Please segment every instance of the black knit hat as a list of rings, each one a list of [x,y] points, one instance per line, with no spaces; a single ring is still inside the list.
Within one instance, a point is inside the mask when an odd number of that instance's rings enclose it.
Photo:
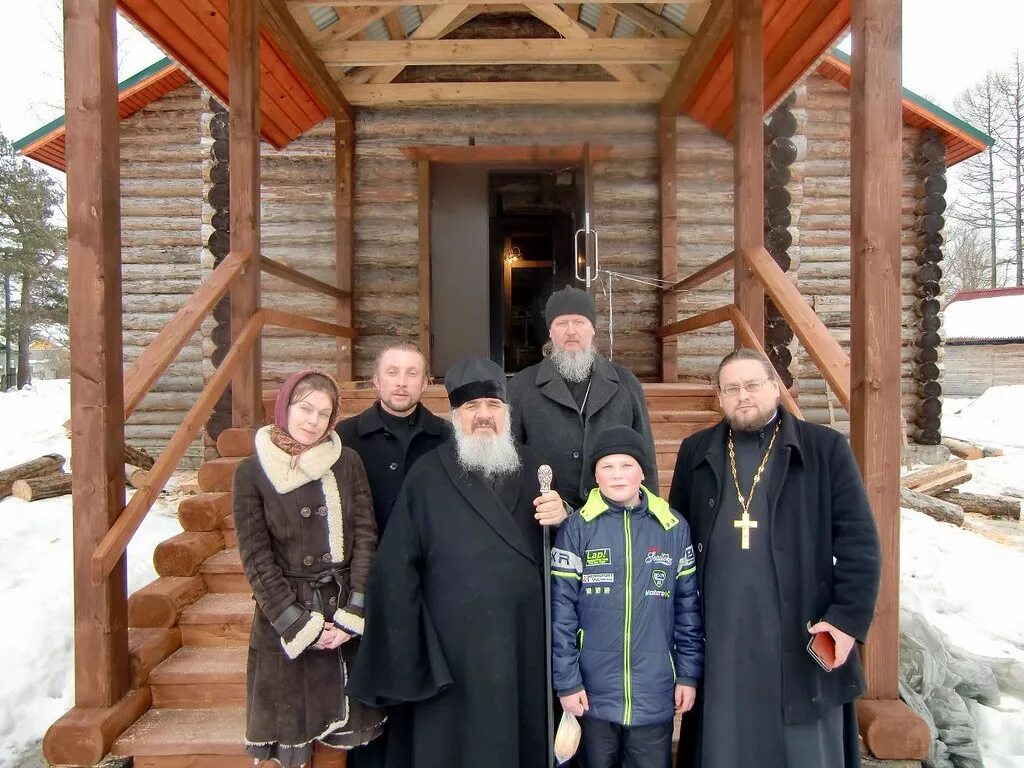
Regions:
[[[591,447],[587,458],[588,464],[592,473],[597,462],[606,456],[618,454],[628,455],[634,458],[641,467],[646,467],[648,463],[647,452],[642,438],[635,430],[625,426],[611,426],[600,431]]]
[[[445,375],[445,384],[452,408],[457,408],[471,400],[479,398],[494,398],[507,402],[505,374],[501,367],[489,359],[480,357],[466,357],[451,365]]]
[[[580,315],[589,319],[592,324],[596,325],[596,310],[594,300],[586,291],[568,285],[562,289],[553,293],[547,302],[545,310],[545,319],[549,328],[557,317],[564,315]]]

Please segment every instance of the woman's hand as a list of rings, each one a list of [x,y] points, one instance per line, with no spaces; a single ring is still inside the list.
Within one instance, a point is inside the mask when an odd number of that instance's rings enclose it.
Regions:
[[[326,624],[320,637],[314,645],[315,648],[326,650],[336,649],[346,642],[350,640],[353,636],[336,627],[332,624]]]
[[[577,717],[582,717],[589,708],[589,702],[585,691],[581,691],[577,693],[559,697],[560,702],[563,710]]]

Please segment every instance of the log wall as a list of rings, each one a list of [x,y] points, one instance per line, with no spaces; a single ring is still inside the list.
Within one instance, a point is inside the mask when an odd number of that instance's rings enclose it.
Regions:
[[[943,379],[943,395],[954,397],[979,397],[990,387],[995,386],[1024,384],[1024,344],[1019,343],[997,344],[946,344],[944,357],[946,374]]]
[[[812,74],[807,79],[807,151],[803,184],[803,203],[800,218],[800,262],[798,284],[803,294],[849,354],[850,344],[850,98],[848,90],[820,75]],[[913,377],[915,344],[918,333],[914,309],[915,295],[916,251],[915,216],[917,173],[915,155],[920,131],[903,125],[903,193],[901,282],[902,288],[902,345],[903,413],[909,424],[913,423],[918,403],[917,386]],[[833,425],[845,432],[849,427],[848,415],[831,393],[814,364],[802,348],[798,348],[794,368],[800,392],[801,409],[809,420]]]
[[[120,123],[124,368],[128,367],[194,291],[203,278],[203,243],[200,226],[203,198],[200,120],[205,105],[199,87],[189,82]],[[171,437],[201,388],[203,351],[200,331],[196,333],[142,402],[125,427],[126,439],[136,446],[158,453]],[[197,440],[188,450],[181,466],[197,466],[202,457],[202,443]]]

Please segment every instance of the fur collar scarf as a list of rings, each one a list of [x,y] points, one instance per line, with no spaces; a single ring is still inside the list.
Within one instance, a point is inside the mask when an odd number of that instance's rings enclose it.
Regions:
[[[271,437],[271,426],[265,426],[257,431],[255,439],[256,458],[268,478],[277,492],[282,494],[290,492],[310,482],[320,480],[327,474],[332,472],[332,468],[341,456],[342,446],[340,438],[334,430],[329,431],[329,441],[317,445],[297,456],[292,456],[274,444]]]

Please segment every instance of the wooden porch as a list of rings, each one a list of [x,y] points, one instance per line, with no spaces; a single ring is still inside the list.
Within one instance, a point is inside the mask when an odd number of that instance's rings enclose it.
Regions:
[[[866,655],[870,694],[861,707],[861,729],[868,749],[879,758],[919,758],[927,751],[928,730],[898,699],[900,367],[900,3],[880,0],[713,0],[691,35],[674,35],[646,5],[603,3],[595,30],[578,23],[579,6],[526,5],[529,14],[559,33],[558,39],[447,41],[439,38],[496,3],[433,5],[413,32],[385,42],[352,39],[379,19],[398,37],[401,2],[290,0],[178,0],[160,5],[140,0],[65,0],[68,165],[75,560],[75,706],[47,733],[44,750],[51,764],[94,764],[110,751],[136,756],[136,765],[243,765],[237,715],[245,685],[238,671],[251,608],[230,529],[230,479],[235,464],[251,450],[251,432],[265,421],[261,343],[266,328],[281,327],[336,339],[336,373],[345,383],[354,380],[354,348],[359,342],[354,315],[354,123],[360,105],[594,102],[657,103],[660,169],[660,278],[672,286],[660,292],[660,384],[646,384],[663,469],[669,470],[680,438],[716,420],[709,386],[678,384],[678,335],[720,323],[732,323],[737,344],[763,349],[767,307],[786,321],[851,416],[851,437],[879,526],[884,554],[882,592]],[[230,107],[230,252],[148,348],[122,373],[121,268],[117,99],[114,57],[114,8],[120,8]],[[764,116],[848,25],[852,28],[852,354],[848,357],[765,247]],[[329,284],[261,254],[260,139],[280,148],[328,118],[335,123],[335,281]],[[124,423],[202,322],[230,296],[230,346],[141,490],[125,505],[122,454]],[[677,115],[682,111],[733,141],[734,205],[733,249],[694,275],[680,277],[675,166]],[[160,580],[130,597],[126,593],[124,549],[187,448],[203,428],[230,384],[232,427],[218,438],[219,459],[205,463],[199,475],[204,494],[182,505],[184,534],[162,545],[155,557]],[[393,82],[406,66],[586,66],[603,71],[602,80]],[[262,306],[261,276],[264,272],[333,301],[334,323]],[[735,280],[734,302],[680,322],[678,293],[730,272]],[[420,251],[419,340],[425,350],[431,345],[429,236]],[[651,34],[622,40],[611,34],[620,16]],[[309,10],[333,8],[338,20],[320,30]],[[367,405],[366,392],[353,388],[344,406],[353,414]],[[429,185],[429,153],[417,157],[420,185]],[[447,410],[439,389],[428,396],[439,412]],[[420,243],[429,226],[420,206]]]

